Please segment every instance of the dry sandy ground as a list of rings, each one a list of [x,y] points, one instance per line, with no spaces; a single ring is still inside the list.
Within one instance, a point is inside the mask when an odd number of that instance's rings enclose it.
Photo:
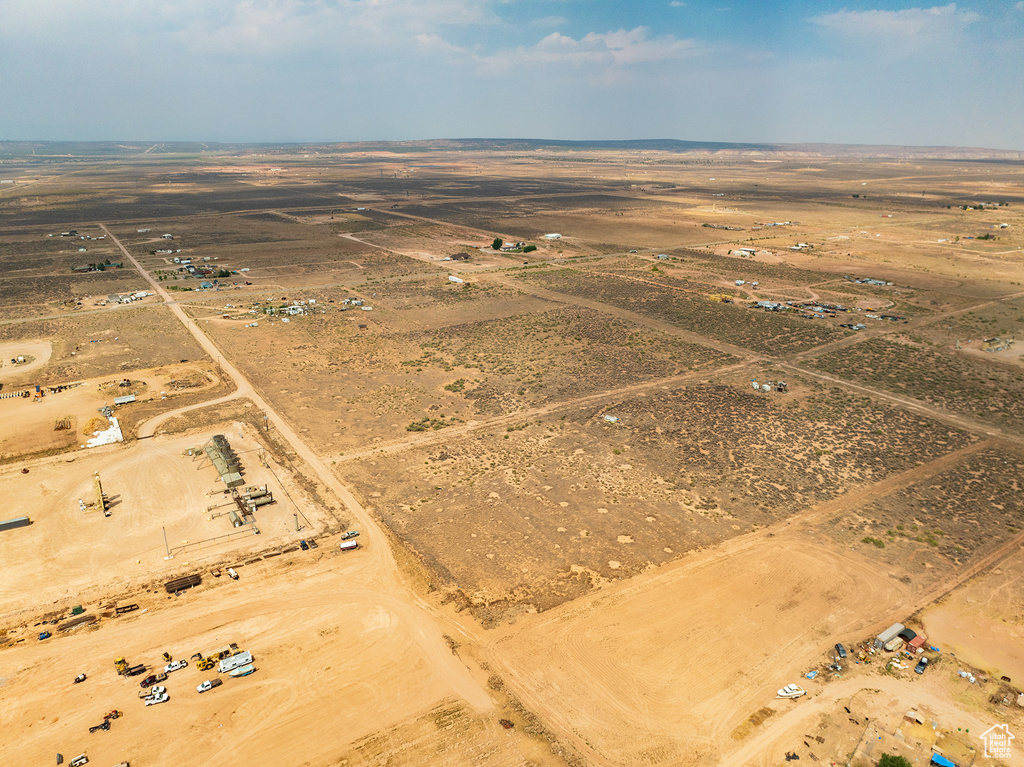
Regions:
[[[875,570],[867,560],[817,546],[809,536],[782,535],[771,539],[758,537],[729,543],[592,596],[585,597],[537,618],[526,618],[490,646],[490,657],[508,672],[507,683],[519,690],[526,704],[573,733],[592,750],[595,763],[621,765],[724,764],[731,733],[742,720],[774,699],[777,688],[794,681],[836,641],[850,641],[866,626],[883,618],[908,595],[907,587]]]
[[[127,393],[138,392],[138,401],[142,402],[167,396],[168,404],[172,404],[176,394],[199,392],[215,386],[209,375],[198,368],[176,365],[131,372],[71,383],[80,384],[58,393],[48,393],[42,399],[28,398],[11,398],[0,401],[0,415],[3,419],[3,428],[0,432],[0,455],[29,455],[57,447],[65,448],[83,445],[90,435],[84,434],[84,429],[91,419],[98,416],[98,409],[104,405],[114,406],[114,398]],[[187,378],[209,381],[206,385],[177,391],[168,388],[170,380]],[[70,417],[71,430],[54,430],[55,422]],[[116,383],[127,377],[135,384],[131,388],[121,389]],[[35,388],[19,386],[11,389],[16,392]],[[122,407],[134,407],[130,404]]]
[[[86,751],[94,764],[110,764],[123,759],[139,765],[222,765],[240,762],[257,767],[336,764],[351,743],[399,725],[415,726],[423,716],[432,735],[425,761],[404,763],[503,765],[527,764],[520,751],[536,752],[536,743],[479,718],[490,702],[485,698],[454,705],[474,732],[463,742],[451,742],[443,728],[429,719],[434,707],[460,699],[459,681],[467,674],[437,635],[418,618],[419,609],[365,585],[374,578],[368,552],[339,553],[335,540],[314,552],[303,552],[242,569],[239,582],[223,578],[210,590],[186,594],[161,607],[104,622],[95,630],[83,629],[42,642],[31,641],[3,651],[0,762],[11,765],[50,764],[58,751],[69,757]],[[139,679],[116,676],[112,661],[122,654],[132,662],[159,665],[162,650],[180,659],[233,641],[254,654],[257,672],[248,678],[226,679],[224,685],[200,696],[195,686],[217,672],[200,672],[192,665],[171,675],[166,683],[171,701],[148,708],[137,697]],[[109,732],[87,733],[113,707],[125,712]],[[84,672],[90,677],[82,685],[72,685],[74,675]],[[414,744],[401,742],[390,745],[400,753]]]
[[[0,379],[14,377],[41,368],[46,365],[52,355],[52,343],[46,339],[36,341],[23,341],[0,344]],[[35,358],[32,361],[20,364],[10,362],[19,355]]]
[[[271,473],[260,466],[257,454],[259,443],[237,427],[173,438],[160,437],[138,442],[130,448],[114,445],[35,462],[27,475],[15,467],[0,473],[0,496],[6,499],[3,519],[29,515],[34,524],[0,534],[0,561],[8,565],[0,569],[0,610],[7,616],[20,610],[45,608],[58,599],[77,599],[95,590],[117,591],[147,578],[154,578],[217,557],[237,548],[265,547],[276,541],[296,539],[292,515],[295,510]],[[279,502],[263,507],[255,515],[262,534],[255,544],[252,534],[191,550],[165,562],[164,528],[171,548],[233,532],[227,517],[211,519],[206,507],[222,502],[223,486],[215,469],[182,453],[206,442],[213,433],[224,433],[241,460],[247,485],[268,485]],[[92,500],[92,475],[98,471],[111,504],[111,518],[94,511],[80,512],[78,500]],[[304,507],[303,511],[315,518],[315,511]],[[290,495],[301,502],[298,492]]]
[[[1024,681],[1024,578],[1024,554],[1018,552],[987,572],[956,590],[940,603],[926,611],[921,619],[931,642],[954,654],[967,663],[996,677],[1007,675],[1018,684]]]
[[[11,633],[22,641],[0,653],[0,762],[20,766],[87,751],[93,763],[290,765],[382,764],[491,765],[551,763],[542,742],[499,729],[484,673],[448,651],[442,630],[452,633],[472,657],[479,642],[494,671],[549,725],[586,755],[586,763],[605,765],[777,764],[788,741],[818,715],[861,688],[862,680],[809,684],[815,697],[785,708],[774,700],[774,690],[821,662],[833,641],[852,641],[897,618],[920,593],[920,583],[903,583],[867,556],[819,544],[808,531],[753,535],[701,552],[539,615],[526,615],[492,634],[447,622],[397,579],[385,536],[294,435],[316,417],[305,414],[277,427],[361,521],[363,549],[343,555],[327,537],[314,552],[296,552],[241,568],[241,581],[207,578],[202,587],[174,599],[157,591],[133,595],[147,610],[37,642],[31,626]],[[226,530],[226,520],[207,520],[205,492],[217,487],[211,467],[200,471],[180,453],[197,438],[153,438],[126,449],[115,445],[74,460],[43,460],[0,473],[0,496],[7,500],[5,517],[28,512],[36,524],[0,536],[0,610],[43,609],[56,599],[64,607],[89,590],[115,593],[167,574],[221,560],[229,546],[165,562],[161,527],[173,544]],[[735,202],[745,218],[802,219],[803,223],[777,236],[776,248],[850,229],[850,254],[866,270],[897,270],[899,260],[954,276],[978,264],[1017,280],[1022,273],[1012,258],[950,245],[920,246],[976,223],[919,220],[902,238],[875,209],[835,212],[782,201],[777,215],[762,203]],[[642,242],[662,248],[709,241],[723,234],[700,227],[707,210],[685,213],[692,200],[665,194],[677,204],[660,216],[641,211],[609,221],[607,210],[578,210],[567,228],[565,218],[532,217],[548,231],[591,230],[581,248],[597,249],[599,242]],[[205,675],[190,667],[169,679],[170,703],[143,708],[135,681],[114,675],[113,657],[156,664],[163,649],[183,658],[232,640],[255,653],[258,672],[202,696],[193,691]],[[887,711],[926,700],[951,721],[962,721],[976,732],[985,720],[957,712],[937,675],[920,680],[869,680],[894,698]],[[1013,598],[981,614],[993,644],[1012,656],[1012,624],[1021,622]],[[768,170],[670,169],[656,174],[674,181],[713,174],[731,194]],[[117,501],[111,518],[79,513],[77,499],[88,495],[92,471],[101,471],[106,489]],[[942,607],[970,617],[974,604],[1001,583],[1014,592],[1016,576],[956,592]],[[743,742],[731,739],[738,724],[766,704],[785,711]],[[287,505],[261,512],[267,531],[259,544],[290,538]],[[125,712],[109,732],[89,734],[86,729],[113,707]],[[938,610],[933,633],[966,644],[975,640],[942,623]],[[815,254],[802,256],[810,266],[846,267]],[[433,242],[407,242],[409,252],[430,255]],[[860,178],[835,182],[863,192]],[[85,685],[70,684],[79,671],[90,675]],[[224,363],[244,394],[248,385]],[[492,217],[513,229],[524,221]],[[297,283],[313,274],[297,270]]]

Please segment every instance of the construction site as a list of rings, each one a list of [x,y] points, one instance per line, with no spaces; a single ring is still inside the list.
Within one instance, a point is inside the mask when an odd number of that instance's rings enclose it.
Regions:
[[[5,568],[0,576],[0,607],[11,616],[75,594],[80,601],[111,587],[179,570],[185,561],[197,568],[205,561],[218,562],[233,552],[256,551],[294,539],[298,530],[309,529],[317,513],[302,492],[285,493],[277,477],[289,475],[269,462],[266,452],[248,426],[238,424],[231,445],[222,433],[136,442],[129,450],[114,446],[0,471],[0,494],[9,499],[7,510],[15,518],[31,516],[32,524],[18,538],[0,536],[0,559],[19,562],[18,568]],[[37,502],[39,496],[48,498],[44,509]],[[59,580],[49,576],[55,571],[61,572]]]

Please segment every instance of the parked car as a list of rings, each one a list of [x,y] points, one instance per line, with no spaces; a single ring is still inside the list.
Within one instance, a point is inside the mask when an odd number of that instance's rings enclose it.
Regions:
[[[150,674],[140,682],[140,687],[147,688],[157,683],[165,680],[167,677],[166,673]]]
[[[227,572],[228,574],[231,579],[236,580],[238,579],[238,575],[236,571],[232,568],[228,567]]]
[[[847,659],[847,651],[842,643],[837,643],[835,646],[835,652],[837,656],[841,659]]]
[[[223,683],[221,679],[216,678],[214,679],[205,681],[197,687],[197,692],[202,693],[210,690],[221,685]]]
[[[348,540],[356,537],[360,535],[359,531],[351,530],[342,535],[342,540]]]
[[[916,666],[914,670],[916,674],[923,674],[929,663],[929,659],[923,656]]]
[[[164,673],[170,673],[179,670],[188,666],[188,661],[182,660],[178,660],[166,665],[164,669]]]
[[[309,546],[306,540],[300,540],[300,546],[301,550],[305,551],[309,549]]]
[[[314,539],[308,539],[308,544],[311,550],[312,549],[318,548],[318,545]]]
[[[156,705],[165,702],[169,701],[169,696],[166,692],[159,695],[151,696],[144,701],[146,706]]]
[[[40,641],[50,638],[52,636],[51,632],[47,631],[44,631],[39,633],[39,637],[38,637]]]
[[[77,684],[83,682],[87,678],[86,674],[82,673],[80,674],[74,678],[74,683]]]

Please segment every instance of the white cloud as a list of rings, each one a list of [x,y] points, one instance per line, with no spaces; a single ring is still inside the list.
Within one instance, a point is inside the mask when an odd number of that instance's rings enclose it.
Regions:
[[[694,40],[680,39],[670,35],[651,38],[648,27],[640,26],[630,30],[621,29],[613,32],[601,33],[592,32],[579,39],[556,32],[549,34],[532,47],[524,47],[498,52],[480,59],[485,70],[505,70],[514,66],[533,64],[558,65],[589,65],[608,68],[618,68],[641,64],[681,59],[697,54],[699,50]]]
[[[438,35],[434,34],[421,33],[413,37],[421,47],[426,50],[436,52],[465,54],[465,49],[447,41]]]
[[[888,45],[891,41],[912,46],[932,40],[954,37],[981,18],[977,13],[957,9],[955,2],[947,5],[928,8],[910,8],[897,11],[879,10],[857,11],[844,10],[814,17],[813,22],[826,29],[851,38],[859,38]]]
[[[128,37],[141,41],[163,36],[195,51],[226,55],[287,54],[293,52],[305,55],[316,49],[336,49],[340,44],[357,47],[403,43],[419,34],[439,34],[442,27],[464,27],[497,24],[499,20],[492,9],[492,2],[474,0],[231,0],[215,3],[199,0],[78,0],[72,4],[57,0],[0,0],[0,16],[8,33],[52,38],[64,32],[76,36],[88,29],[107,40]]]

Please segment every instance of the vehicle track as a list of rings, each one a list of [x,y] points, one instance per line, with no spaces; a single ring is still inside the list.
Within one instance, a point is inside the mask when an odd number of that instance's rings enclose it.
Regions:
[[[101,223],[101,227],[127,258],[165,301],[175,315],[208,354],[218,360],[222,371],[235,382],[237,390],[229,399],[246,396],[263,412],[281,437],[307,465],[323,485],[335,495],[364,529],[363,540],[370,541],[363,556],[372,561],[372,583],[385,595],[398,595],[415,609],[418,627],[414,634],[425,656],[431,659],[453,690],[478,712],[489,711],[493,705],[489,695],[470,674],[468,670],[452,653],[442,638],[440,616],[430,605],[401,581],[401,575],[385,534],[376,521],[358,501],[350,490],[328,468],[319,457],[255,389],[236,367],[226,360],[213,342],[170,296],[157,281],[146,272],[123,244]]]

